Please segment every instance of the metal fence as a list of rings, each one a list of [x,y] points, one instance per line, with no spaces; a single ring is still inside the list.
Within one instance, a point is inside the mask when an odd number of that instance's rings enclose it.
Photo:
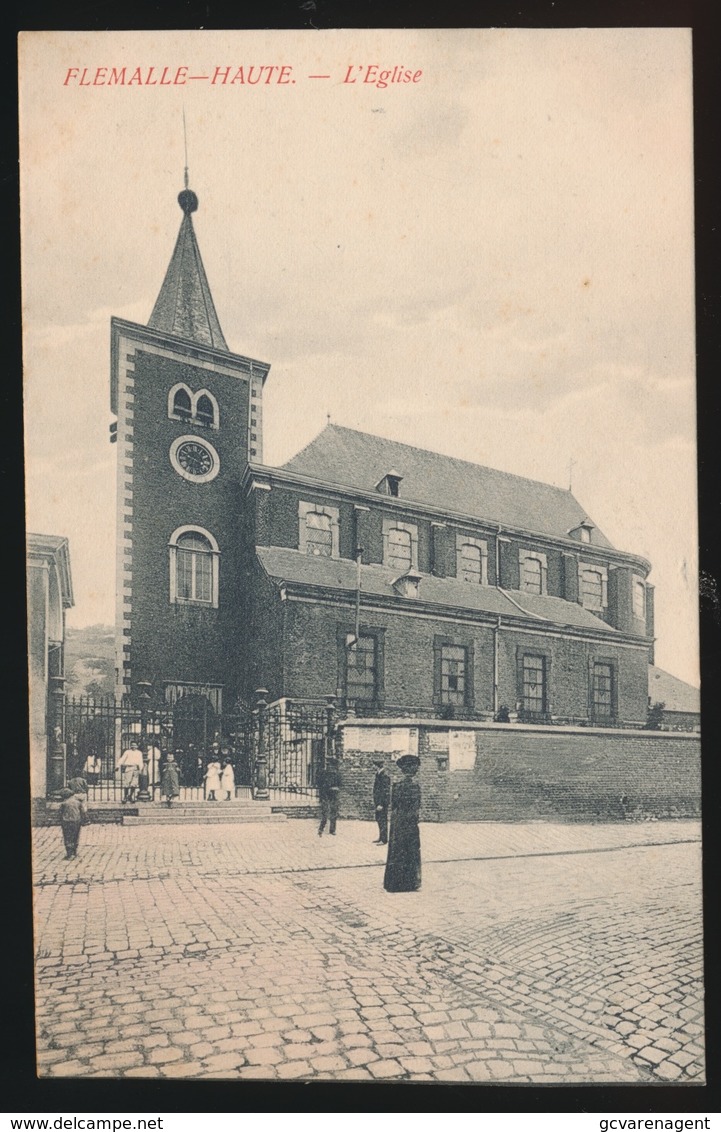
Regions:
[[[267,788],[271,796],[281,797],[285,802],[315,800],[317,796],[317,775],[329,754],[333,736],[333,708],[327,703],[300,703],[284,699],[270,705],[260,716],[260,731],[255,733],[255,741],[264,743],[267,757]]]
[[[216,712],[209,698],[197,693],[169,703],[153,703],[148,696],[138,704],[111,698],[56,699],[49,712],[48,795],[53,796],[74,777],[82,777],[88,785],[89,800],[94,803],[159,802],[161,774],[169,752],[173,753],[179,772],[181,802],[256,800],[294,804],[315,804],[317,774],[331,750],[334,730],[334,706],[332,700],[307,702],[284,699],[268,704],[261,695],[254,706],[239,701],[229,713]],[[222,768],[230,760],[234,782],[230,800],[224,788],[210,797],[208,764],[218,760]],[[129,797],[120,763],[123,753],[137,745],[143,759],[137,782]]]

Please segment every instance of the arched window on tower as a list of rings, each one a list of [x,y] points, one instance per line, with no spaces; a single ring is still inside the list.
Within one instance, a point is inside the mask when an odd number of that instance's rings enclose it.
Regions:
[[[195,409],[195,418],[197,422],[211,427],[216,424],[215,413],[215,408],[210,398],[206,393],[202,393],[197,397]]]
[[[195,527],[182,527],[174,532],[169,544],[170,600],[172,604],[188,604],[208,606],[214,608],[218,607],[219,573],[219,550],[217,542],[209,532]]]
[[[217,430],[219,426],[219,407],[215,396],[206,388],[194,392],[187,384],[180,382],[173,386],[168,392],[168,418]]]
[[[192,415],[192,404],[190,395],[184,387],[180,387],[174,394],[172,406],[172,415],[177,418],[185,421],[191,419]]]

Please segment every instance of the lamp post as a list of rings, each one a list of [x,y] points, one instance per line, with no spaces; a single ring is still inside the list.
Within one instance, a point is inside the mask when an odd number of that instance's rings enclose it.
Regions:
[[[143,761],[143,765],[139,775],[139,787],[138,800],[145,802],[150,801],[147,730],[147,712],[151,697],[149,692],[153,685],[148,681],[139,681],[135,683],[139,693],[140,709],[141,735],[140,739]]]
[[[259,688],[254,692],[257,699],[256,705],[257,719],[257,750],[255,768],[255,799],[261,801],[268,801],[270,797],[268,785],[268,759],[266,725],[267,719],[267,689]]]
[[[363,547],[359,545],[355,548],[356,578],[355,606],[354,619],[354,631],[351,637],[346,641],[346,711],[347,715],[352,716],[356,714],[354,701],[347,696],[352,655],[354,650],[358,651],[360,639],[360,619],[361,597]]]

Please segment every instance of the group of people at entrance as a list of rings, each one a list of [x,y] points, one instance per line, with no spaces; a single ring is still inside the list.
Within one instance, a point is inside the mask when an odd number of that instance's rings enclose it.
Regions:
[[[412,755],[403,755],[394,765],[403,773],[400,781],[393,782],[383,760],[373,760],[376,771],[373,787],[373,807],[379,835],[375,843],[388,846],[387,858],[384,878],[384,888],[390,892],[415,891],[421,887],[421,863],[419,821],[421,798],[420,786],[415,778],[420,766],[420,758]],[[325,766],[318,774],[317,782],[321,812],[318,836],[323,836],[327,825],[330,835],[336,835],[340,789],[340,778],[337,758],[328,758]]]
[[[180,750],[163,755],[157,747],[149,746],[144,757],[138,741],[131,740],[129,747],[124,750],[117,763],[117,770],[120,774],[123,792],[122,803],[132,803],[138,800],[141,786],[141,776],[147,776],[146,788],[152,798],[155,788],[159,787],[161,796],[169,807],[180,794],[181,781],[184,776],[181,771],[184,760],[184,752]],[[201,755],[193,755],[195,764],[189,785],[198,788],[204,788],[205,799],[209,801],[231,800],[235,794],[235,773],[231,756],[228,748],[223,748],[220,743],[214,743],[206,761]]]

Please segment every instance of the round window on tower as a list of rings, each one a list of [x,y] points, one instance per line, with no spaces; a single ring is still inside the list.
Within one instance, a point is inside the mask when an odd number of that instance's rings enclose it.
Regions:
[[[214,447],[204,439],[200,441],[196,436],[188,435],[177,438],[171,445],[169,455],[171,464],[177,473],[183,478],[194,483],[207,483],[214,479],[220,470],[220,463],[218,454]]]

